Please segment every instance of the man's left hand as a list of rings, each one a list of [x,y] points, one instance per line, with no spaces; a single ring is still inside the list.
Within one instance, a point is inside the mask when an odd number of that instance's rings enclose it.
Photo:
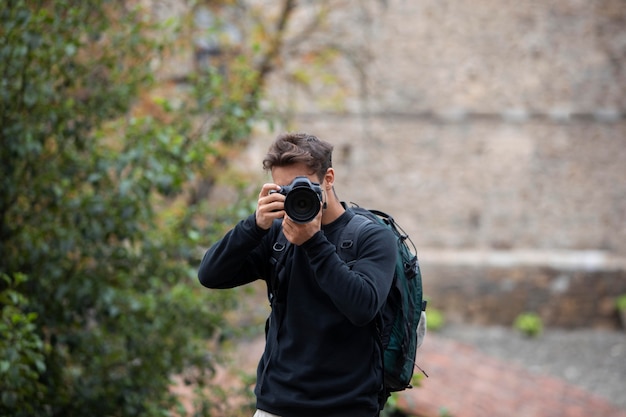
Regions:
[[[311,221],[307,223],[296,223],[286,215],[284,216],[282,224],[283,232],[288,241],[296,245],[300,246],[314,236],[317,232],[321,230],[321,223],[323,211],[321,206],[320,210],[316,217]]]

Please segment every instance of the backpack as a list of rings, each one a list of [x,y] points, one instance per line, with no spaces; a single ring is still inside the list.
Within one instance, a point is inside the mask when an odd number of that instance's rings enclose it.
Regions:
[[[369,210],[353,204],[352,210],[356,213],[342,233],[338,253],[351,267],[357,257],[357,238],[362,227],[371,222],[379,223],[392,231],[397,241],[397,261],[391,289],[380,315],[374,326],[375,336],[381,347],[384,378],[383,391],[380,398],[381,410],[391,393],[410,388],[415,366],[427,377],[426,372],[415,363],[417,348],[422,344],[426,330],[426,302],[423,296],[422,279],[415,246],[409,237],[390,215],[377,210]]]

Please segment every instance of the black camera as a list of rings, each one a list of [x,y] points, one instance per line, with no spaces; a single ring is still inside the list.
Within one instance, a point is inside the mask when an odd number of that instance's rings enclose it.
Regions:
[[[284,186],[278,191],[272,190],[269,194],[277,192],[285,196],[284,208],[286,213],[294,222],[301,223],[307,223],[313,220],[319,212],[322,199],[322,191],[319,183],[312,183],[306,176],[299,176],[294,179],[290,185]]]

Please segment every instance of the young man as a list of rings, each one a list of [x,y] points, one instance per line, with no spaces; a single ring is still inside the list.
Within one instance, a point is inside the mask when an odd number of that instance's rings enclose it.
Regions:
[[[281,134],[271,146],[263,163],[264,169],[270,171],[273,181],[262,186],[255,213],[240,222],[206,252],[198,272],[200,283],[209,288],[230,288],[261,279],[266,281],[271,294],[272,310],[266,326],[266,347],[258,366],[255,392],[257,399],[257,416],[302,417],[376,417],[379,412],[379,395],[383,382],[381,354],[372,326],[390,290],[396,259],[396,243],[393,234],[381,226],[372,222],[367,223],[354,239],[358,242],[358,258],[348,266],[337,253],[339,245],[345,244],[341,233],[355,213],[337,198],[334,190],[335,172],[331,165],[333,146],[309,134]],[[319,212],[311,221],[295,222],[285,211],[285,195],[280,190],[302,176],[319,185]]]

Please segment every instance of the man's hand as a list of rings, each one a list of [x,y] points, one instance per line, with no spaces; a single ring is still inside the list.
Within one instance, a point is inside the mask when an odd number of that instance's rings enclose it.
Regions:
[[[318,232],[321,230],[321,224],[323,211],[320,202],[320,210],[316,217],[311,221],[307,223],[296,223],[286,215],[284,216],[282,225],[283,229],[283,233],[289,242],[299,246],[306,242]]]
[[[256,213],[256,222],[257,226],[264,230],[268,230],[275,219],[283,218],[285,216],[284,205],[285,196],[279,193],[275,193],[269,194],[272,190],[276,191],[280,190],[280,186],[271,183],[267,183],[263,185],[258,197]]]

